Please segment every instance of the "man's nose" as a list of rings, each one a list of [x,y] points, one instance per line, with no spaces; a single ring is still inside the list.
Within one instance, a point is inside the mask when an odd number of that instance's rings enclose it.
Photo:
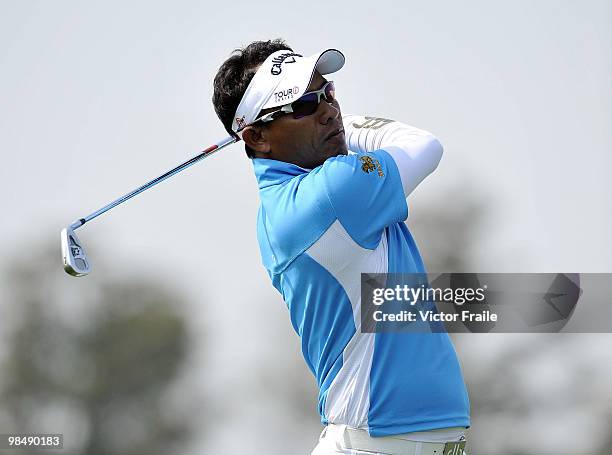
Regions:
[[[319,106],[319,120],[321,124],[326,125],[331,121],[339,117],[340,113],[340,109],[324,100],[322,100]]]

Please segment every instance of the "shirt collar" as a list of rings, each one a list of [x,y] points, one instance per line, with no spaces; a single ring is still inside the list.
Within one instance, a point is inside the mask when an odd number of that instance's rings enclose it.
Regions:
[[[261,189],[282,183],[299,175],[306,174],[311,171],[294,164],[276,160],[260,158],[252,158],[255,173],[259,188]]]

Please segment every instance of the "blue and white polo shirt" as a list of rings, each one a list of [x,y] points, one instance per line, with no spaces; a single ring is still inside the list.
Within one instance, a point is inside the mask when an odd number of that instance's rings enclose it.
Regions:
[[[287,305],[293,327],[300,337],[303,355],[319,386],[319,410],[323,424],[331,423],[366,429],[372,437],[444,428],[469,426],[469,401],[457,356],[447,333],[360,333],[360,273],[424,273],[425,269],[416,245],[405,224],[408,212],[399,170],[391,154],[382,149],[372,152],[333,157],[317,168],[310,171],[293,164],[269,159],[253,159],[260,195],[257,232],[263,263],[275,288],[281,293]],[[376,164],[376,172],[365,172],[362,168],[366,156]]]

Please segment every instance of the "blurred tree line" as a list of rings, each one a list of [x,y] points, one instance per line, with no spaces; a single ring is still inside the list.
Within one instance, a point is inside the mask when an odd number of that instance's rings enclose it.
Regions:
[[[11,290],[1,309],[11,319],[3,321],[2,330],[7,343],[1,365],[0,388],[0,433],[64,433],[64,453],[96,455],[124,454],[128,455],[176,453],[178,447],[186,441],[193,430],[187,416],[167,412],[167,390],[179,372],[188,350],[188,335],[185,317],[180,313],[181,303],[175,291],[169,292],[153,280],[128,278],[121,280],[104,281],[93,275],[79,279],[67,276],[61,269],[57,250],[53,248],[38,256],[13,265],[4,276]],[[30,449],[22,449],[16,453],[43,453]]]

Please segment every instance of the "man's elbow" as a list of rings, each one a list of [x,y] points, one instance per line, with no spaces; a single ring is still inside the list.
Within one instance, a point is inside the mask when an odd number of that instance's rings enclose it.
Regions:
[[[443,147],[440,141],[434,136],[428,133],[416,137],[412,136],[401,146],[388,147],[386,150],[394,160],[398,168],[405,196],[407,196],[429,175],[436,169],[441,159],[443,152]]]
[[[428,170],[428,174],[432,173],[437,167],[442,157],[443,153],[443,147],[441,143],[435,136],[432,135],[428,137],[427,143],[425,147],[425,151],[424,155],[427,156],[427,162],[429,163]]]

